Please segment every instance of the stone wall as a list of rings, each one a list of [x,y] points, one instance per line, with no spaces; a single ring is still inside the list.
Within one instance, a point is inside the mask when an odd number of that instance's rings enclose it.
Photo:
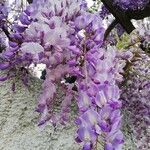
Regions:
[[[0,150],[78,150],[79,148],[77,144],[76,145],[74,141],[74,137],[75,127],[72,125],[68,125],[65,127],[61,126],[57,127],[57,130],[53,130],[55,129],[50,125],[45,126],[47,127],[41,128],[37,126],[38,115],[39,114],[34,111],[37,103],[36,99],[39,93],[41,85],[41,82],[37,79],[32,79],[31,84],[32,82],[32,85],[30,89],[28,89],[18,82],[16,91],[14,94],[11,90],[11,82],[13,81],[7,81],[3,83],[0,83]]]

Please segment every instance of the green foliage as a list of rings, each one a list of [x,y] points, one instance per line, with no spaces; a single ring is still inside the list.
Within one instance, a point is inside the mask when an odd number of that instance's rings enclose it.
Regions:
[[[118,49],[126,49],[126,47],[128,47],[130,43],[130,38],[128,34],[126,33],[124,33],[120,39],[119,38],[116,46]]]

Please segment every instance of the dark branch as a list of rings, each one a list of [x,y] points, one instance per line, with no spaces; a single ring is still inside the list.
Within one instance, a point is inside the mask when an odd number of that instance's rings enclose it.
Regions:
[[[109,26],[105,32],[104,36],[104,40],[106,40],[107,36],[108,36],[112,29],[114,29],[114,28],[118,23],[119,22],[115,19]]]
[[[111,12],[118,22],[119,23],[121,24],[128,34],[130,34],[135,28],[131,22],[130,19],[125,12],[126,11],[124,11],[120,9],[115,8],[112,2],[112,0],[102,0],[102,1],[108,10]]]
[[[113,14],[116,19],[117,22],[121,24],[127,33],[130,34],[135,28],[132,23],[131,20],[132,19],[141,20],[139,19],[144,19],[145,17],[149,17],[150,15],[150,1],[148,5],[142,10],[129,10],[125,11],[121,9],[117,8],[119,7],[116,8],[113,4],[111,0],[102,0],[103,3],[109,11]],[[105,35],[105,40],[107,35],[108,36],[111,31],[115,26],[115,25],[117,25],[112,23],[108,29],[107,28]]]
[[[30,5],[33,1],[34,0],[27,0],[27,1]]]
[[[10,41],[11,39],[10,38],[10,34],[8,30],[4,27],[2,27],[2,30],[5,34]]]

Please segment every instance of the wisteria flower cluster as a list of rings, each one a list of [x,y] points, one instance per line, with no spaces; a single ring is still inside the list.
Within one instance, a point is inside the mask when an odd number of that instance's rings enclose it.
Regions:
[[[105,149],[120,149],[123,142],[123,136],[120,130],[119,131],[120,126],[121,116],[119,108],[121,108],[121,103],[122,102],[118,101],[119,97],[119,90],[116,84],[117,79],[121,78],[119,76],[115,79],[117,75],[116,70],[118,71],[118,66],[115,71],[114,67],[113,62],[115,62],[115,58],[116,54],[115,53],[112,49],[108,49],[107,53],[104,49],[100,50],[103,52],[99,56],[97,52],[95,52],[95,57],[91,57],[94,59],[88,60],[87,59],[87,64],[86,64],[88,68],[86,72],[87,76],[82,82],[80,78],[79,85],[79,89],[80,89],[78,101],[79,110],[81,115],[78,119],[77,117],[76,123],[79,127],[78,133],[77,140],[81,142],[81,141],[88,142],[84,144],[84,149],[89,149],[86,147],[89,147],[98,140],[98,136],[100,136],[102,141],[106,144],[104,144]],[[93,61],[97,62],[96,66],[95,67],[95,73],[92,73],[91,70],[93,66],[90,66]],[[91,55],[91,52],[89,50],[88,55]],[[114,54],[115,55],[111,55],[109,54]]]
[[[100,141],[105,150],[121,150],[124,142],[124,138],[121,129],[122,114],[121,113],[122,103],[120,99],[121,90],[125,90],[118,87],[123,80],[123,75],[125,65],[125,61],[118,55],[120,55],[115,47],[104,41],[104,36],[105,30],[103,20],[107,14],[110,14],[105,7],[101,7],[104,12],[98,13],[92,13],[88,12],[86,1],[82,0],[33,0],[32,4],[28,5],[26,9],[20,14],[16,23],[13,23],[12,27],[13,33],[9,35],[9,46],[5,49],[0,56],[0,70],[5,70],[6,75],[0,77],[0,81],[4,81],[11,78],[18,77],[23,81],[24,85],[28,86],[29,82],[29,73],[28,69],[31,64],[44,64],[46,67],[46,75],[42,85],[42,89],[38,101],[36,109],[41,115],[38,124],[40,126],[48,122],[52,123],[54,127],[58,123],[65,125],[70,119],[71,106],[74,100],[78,108],[78,110],[74,122],[78,128],[75,135],[76,142],[81,143],[83,150],[90,150],[95,149],[98,142]],[[128,1],[122,1],[114,0],[114,4],[125,10],[130,9],[142,9],[145,5],[149,3],[149,0]],[[61,108],[60,112],[55,112],[54,109],[56,95],[58,91],[58,85],[65,95],[61,102]],[[135,100],[134,98],[130,105],[129,104],[130,97],[128,97],[131,93],[127,94],[125,91],[126,94],[122,96],[124,106],[132,109],[134,102],[134,100],[137,102],[140,97],[142,95],[135,96],[139,98]],[[7,13],[1,9],[0,14],[0,19],[3,20]],[[143,103],[141,113],[149,114]],[[136,78],[136,86],[141,87],[141,81]],[[149,87],[149,83],[147,81],[141,88]],[[12,86],[12,90],[15,91],[15,80]],[[118,32],[119,36],[122,35],[122,32]],[[147,94],[147,90],[141,93]],[[149,70],[140,70],[146,72]]]
[[[7,77],[2,77],[0,81],[16,76],[10,72],[15,68],[18,74],[19,70],[24,84],[28,84],[28,75],[26,68],[32,63],[36,64],[41,63],[46,64],[46,78],[42,86],[43,90],[39,98],[39,103],[37,109],[37,111],[41,113],[41,117],[38,124],[41,125],[50,120],[54,126],[58,122],[65,124],[69,118],[70,107],[73,96],[75,99],[79,109],[79,116],[75,121],[79,128],[77,131],[76,141],[83,142],[83,149],[89,150],[92,149],[100,136],[103,140],[105,149],[118,149],[123,144],[123,135],[120,129],[121,115],[120,111],[121,103],[119,100],[119,90],[117,86],[117,81],[120,77],[118,73],[118,67],[115,68],[116,62],[116,55],[115,48],[106,48],[102,46],[103,44],[104,28],[101,19],[98,14],[91,14],[86,11],[86,2],[79,0],[73,1],[69,0],[55,1],[44,0],[42,1],[35,1],[30,5],[27,8],[19,17],[20,23],[13,25],[15,33],[11,35],[13,40],[9,42],[9,48],[2,53],[3,59],[4,60],[0,65],[0,70],[9,70]],[[60,114],[54,114],[53,109],[55,101],[55,97],[57,90],[57,84],[61,83],[62,79],[75,77],[73,84],[60,84],[66,95],[62,102]]]
[[[150,113],[150,109],[149,111],[150,105],[149,99],[150,89],[150,80],[149,76],[150,72],[150,67],[149,63],[150,59],[148,55],[141,51],[139,51],[138,56],[138,58],[135,54],[131,60],[133,62],[131,66],[130,65],[130,69],[127,82],[126,81],[126,86],[123,86],[121,96],[123,104],[123,109],[128,115],[127,121],[131,123],[127,125],[130,127],[133,134],[135,138],[135,141],[137,149],[148,149],[149,141],[149,136],[150,118],[149,120]],[[134,53],[135,50],[130,50]]]

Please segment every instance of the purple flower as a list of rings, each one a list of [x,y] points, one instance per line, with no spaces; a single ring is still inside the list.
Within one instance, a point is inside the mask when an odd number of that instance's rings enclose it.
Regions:
[[[93,146],[91,142],[87,142],[89,143],[85,143],[82,150],[92,150],[92,149]]]
[[[95,99],[95,103],[98,107],[102,108],[105,104],[106,106],[107,101],[106,97],[103,91],[99,91],[99,94],[98,92]]]
[[[122,146],[123,142],[124,144],[123,135],[121,131],[115,131],[117,130],[113,131],[112,131],[107,135],[106,140],[107,142],[108,140],[108,144],[106,144],[106,148],[110,148],[111,150],[111,148],[121,150]]]
[[[99,125],[100,125],[101,130],[104,132],[110,132],[111,126],[109,125],[110,124],[105,121],[101,121]]]
[[[123,27],[119,24],[116,26],[118,36],[121,37],[125,31]]]
[[[96,140],[96,135],[94,130],[91,129],[93,128],[87,127],[80,127],[77,132],[78,136],[78,138],[82,141],[87,141],[91,142]]]
[[[27,27],[22,26],[15,24],[13,27],[15,31],[19,33],[23,33],[26,29]]]
[[[14,48],[18,46],[18,43],[10,41],[9,40],[9,45],[13,48]]]
[[[85,91],[81,91],[79,94],[78,103],[79,110],[83,111],[83,112],[87,110],[91,104],[90,96],[89,98],[87,94]]]
[[[110,14],[109,10],[103,5],[102,5],[100,13],[99,13],[101,18],[103,19]]]
[[[104,150],[114,150],[113,145],[110,143],[106,143],[104,147]]]
[[[4,58],[9,59],[13,58],[15,54],[13,54],[15,53],[9,50],[7,50],[3,52],[2,55]]]
[[[19,19],[23,25],[29,25],[31,23],[31,19],[28,18],[28,16],[22,13],[19,17]]]
[[[0,70],[5,70],[9,68],[10,67],[10,63],[8,62],[3,62],[5,63],[0,63]]]
[[[92,150],[92,149],[97,141],[98,136],[100,136],[103,142],[109,146],[108,142],[111,143],[114,149],[122,144],[122,139],[120,131],[120,127],[121,115],[120,110],[121,104],[119,100],[120,96],[120,92],[117,83],[116,74],[120,75],[120,71],[123,71],[123,65],[115,67],[117,62],[116,51],[113,47],[103,48],[103,42],[105,29],[102,20],[98,14],[93,14],[86,11],[85,7],[83,7],[85,1],[79,0],[65,0],[61,1],[39,0],[34,0],[32,4],[28,6],[26,10],[19,16],[19,19],[22,24],[14,25],[14,30],[17,32],[9,36],[14,39],[9,44],[10,48],[3,53],[3,57],[8,60],[0,64],[1,70],[8,69],[11,61],[11,68],[15,68],[15,72],[20,75],[23,82],[26,86],[28,85],[29,77],[26,69],[32,64],[44,63],[46,66],[46,74],[45,79],[42,85],[42,91],[39,97],[39,99],[37,111],[41,114],[41,118],[39,120],[39,125],[42,125],[49,121],[55,126],[58,122],[64,125],[69,119],[71,107],[73,97],[78,106],[78,115],[75,122],[78,127],[76,141],[83,144],[83,150]],[[59,88],[66,94],[62,101],[60,113],[54,112],[54,106],[57,102],[55,98],[56,96],[58,82],[59,84]],[[64,81],[66,77],[76,76],[76,81],[69,83]]]
[[[8,76],[2,76],[4,77],[0,77],[0,81],[4,81],[8,79]]]

